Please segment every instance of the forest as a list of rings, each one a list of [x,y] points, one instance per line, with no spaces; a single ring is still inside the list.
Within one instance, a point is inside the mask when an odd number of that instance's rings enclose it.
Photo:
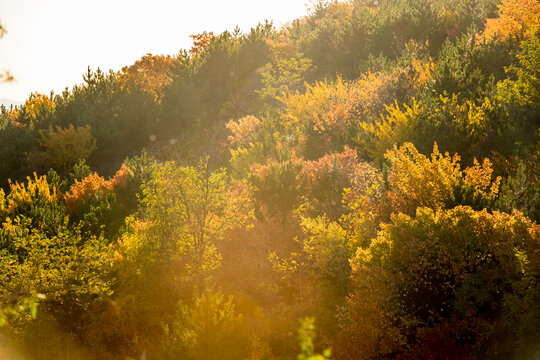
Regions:
[[[0,360],[128,360],[186,360],[535,359],[540,358],[540,47],[540,3],[536,0],[354,0],[314,2],[305,16],[279,28],[267,21],[244,33],[237,29],[216,34],[210,31],[192,35],[193,46],[174,55],[146,55],[117,72],[89,68],[81,83],[56,94],[32,93],[23,105],[0,110]]]

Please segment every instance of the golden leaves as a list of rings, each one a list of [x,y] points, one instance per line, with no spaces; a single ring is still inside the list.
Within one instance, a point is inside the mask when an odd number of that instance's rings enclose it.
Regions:
[[[47,130],[42,130],[39,132],[40,136],[38,144],[39,146],[38,150],[25,153],[28,166],[35,168],[46,164],[65,174],[81,159],[87,159],[96,148],[96,142],[91,133],[90,126],[80,127],[75,128],[72,124],[67,128],[63,128],[59,126],[51,127]]]
[[[141,89],[154,95],[155,101],[160,101],[163,95],[164,90],[172,81],[172,71],[177,62],[176,59],[170,56],[147,54],[130,66],[122,68],[122,72],[118,75],[121,83],[125,85],[133,83],[140,87]]]
[[[462,172],[465,174],[464,181],[473,186],[476,195],[480,195],[489,198],[495,198],[498,193],[501,177],[497,177],[493,182],[492,177],[493,169],[492,164],[488,158],[484,158],[481,166],[475,158],[474,161],[473,166],[466,169]]]
[[[32,93],[25,103],[26,113],[29,118],[34,121],[37,120],[41,113],[54,111],[55,107],[55,104],[53,100],[47,96],[43,94],[36,93]]]
[[[103,199],[111,191],[126,185],[129,176],[133,176],[133,171],[124,164],[122,164],[120,169],[116,173],[112,179],[107,181],[96,172],[89,175],[81,180],[75,179],[75,183],[64,196],[66,205],[66,212],[69,214],[79,211],[84,202],[92,197]]]
[[[32,205],[37,198],[40,198],[47,203],[51,204],[57,202],[58,198],[57,191],[55,187],[50,188],[45,175],[38,177],[36,173],[33,173],[34,178],[27,177],[27,184],[16,182],[15,183],[9,182],[10,190],[9,195],[5,196],[2,189],[0,193],[2,201],[1,208],[2,211],[9,216],[15,215],[16,214],[26,207]]]
[[[193,41],[193,45],[189,52],[191,55],[199,54],[204,51],[215,37],[214,33],[212,32],[203,31],[202,33],[190,35],[190,37]]]
[[[239,147],[249,145],[250,140],[258,130],[262,124],[260,120],[250,114],[236,121],[230,120],[226,125],[227,129],[232,133],[227,139],[230,145]]]
[[[494,19],[487,19],[485,26],[485,30],[483,34],[483,39],[488,40],[497,39],[503,41],[511,39],[519,40],[525,38],[533,38],[540,30],[540,3],[536,0],[504,0],[498,5],[499,11],[499,17]]]
[[[391,162],[388,178],[390,189],[388,196],[394,210],[412,214],[418,206],[426,206],[435,209],[443,208],[446,203],[454,201],[454,191],[462,182],[473,190],[475,196],[487,199],[492,199],[497,195],[501,177],[492,178],[493,171],[490,160],[485,158],[481,166],[475,159],[473,166],[460,171],[460,158],[457,154],[452,157],[447,153],[443,155],[439,152],[436,142],[430,159],[419,153],[412,143],[405,143],[402,147],[387,151],[385,158]]]
[[[89,175],[80,181],[75,178],[75,184],[71,187],[70,191],[65,194],[66,208],[68,214],[78,211],[83,202],[92,196],[97,196],[104,197],[112,188],[112,184],[104,180],[105,179],[96,172]],[[100,195],[97,195],[98,191]]]

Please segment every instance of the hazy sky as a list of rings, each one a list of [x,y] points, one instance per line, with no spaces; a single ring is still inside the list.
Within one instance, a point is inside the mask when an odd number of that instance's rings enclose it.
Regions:
[[[33,91],[48,94],[52,89],[57,93],[82,81],[82,74],[86,72],[87,67],[118,70],[124,66],[131,64],[146,53],[175,55],[182,48],[191,48],[190,34],[211,31],[217,34],[225,30],[233,30],[237,24],[244,32],[266,19],[272,20],[277,27],[307,13],[306,6],[308,0],[221,0],[176,1],[154,0],[150,1],[128,0],[97,0],[91,1],[69,0],[0,0],[0,21],[9,32],[0,40],[0,69],[9,69],[16,79],[14,83],[0,85],[0,98],[24,101]]]

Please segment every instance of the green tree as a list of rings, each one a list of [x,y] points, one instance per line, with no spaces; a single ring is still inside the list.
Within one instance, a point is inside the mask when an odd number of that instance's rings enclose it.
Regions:
[[[538,123],[540,116],[540,65],[540,41],[537,37],[520,42],[520,49],[517,54],[518,64],[506,68],[507,78],[498,82],[494,93],[495,115],[491,123],[491,129],[497,150],[504,154],[511,154],[522,155],[533,152],[539,140]]]
[[[242,316],[236,313],[232,295],[227,297],[220,291],[214,292],[207,290],[200,295],[196,293],[190,304],[179,303],[173,324],[163,326],[163,333],[162,347],[166,359],[176,359],[180,358],[192,360],[213,359],[243,359],[248,358],[250,351],[250,338]]]
[[[88,159],[88,163],[102,174],[108,176],[113,174],[126,156],[132,156],[140,152],[150,141],[156,122],[157,106],[154,101],[154,94],[137,87],[125,87],[114,72],[106,73],[100,70],[94,71],[88,70],[87,74],[83,75],[84,83],[73,87],[70,92],[66,89],[61,95],[55,95],[55,124],[63,128],[68,128],[71,124],[76,128],[90,126],[92,135],[95,139],[97,148]]]
[[[197,276],[202,277],[218,266],[220,256],[217,251],[216,242],[224,240],[230,230],[245,225],[253,214],[249,187],[243,182],[232,182],[224,170],[210,171],[206,163],[202,162],[196,167],[178,167],[173,161],[155,167],[151,180],[143,188],[144,221],[148,221],[146,236],[158,247],[160,252],[178,262],[181,270],[178,275],[184,277]]]
[[[301,320],[301,326],[298,331],[300,340],[301,352],[297,357],[298,360],[329,360],[331,357],[331,350],[329,349],[324,350],[322,355],[315,352],[314,340],[315,336],[315,331],[314,318],[308,318]]]
[[[250,188],[245,183],[231,180],[224,170],[211,171],[203,161],[196,167],[181,167],[172,162],[154,165],[148,181],[144,182],[142,190],[142,201],[139,213],[127,219],[127,230],[119,241],[116,266],[117,276],[114,300],[124,311],[117,312],[116,307],[106,306],[102,310],[115,321],[107,320],[108,328],[104,330],[105,334],[111,334],[115,340],[112,344],[111,350],[118,346],[124,348],[127,353],[137,357],[145,350],[150,354],[159,353],[161,322],[171,323],[178,300],[189,300],[194,286],[203,287],[206,279],[220,265],[221,255],[218,250],[219,243],[226,240],[233,230],[249,225],[253,212]],[[116,323],[125,324],[121,329],[116,329]],[[96,334],[100,339],[103,335]]]

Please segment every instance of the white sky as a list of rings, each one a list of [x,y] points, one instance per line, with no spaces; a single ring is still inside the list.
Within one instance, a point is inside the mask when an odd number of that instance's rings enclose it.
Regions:
[[[189,49],[192,45],[188,35],[210,30],[216,34],[226,30],[233,30],[237,24],[243,32],[267,19],[272,20],[277,27],[307,13],[308,0],[219,0],[177,1],[155,0],[151,1],[131,0],[0,0],[0,21],[9,32],[0,40],[0,69],[9,69],[16,79],[14,83],[0,84],[0,98],[23,101],[33,92],[48,93],[53,90],[57,93],[82,81],[82,74],[87,72],[87,67],[118,70],[133,63],[146,53],[175,55],[182,48]]]

